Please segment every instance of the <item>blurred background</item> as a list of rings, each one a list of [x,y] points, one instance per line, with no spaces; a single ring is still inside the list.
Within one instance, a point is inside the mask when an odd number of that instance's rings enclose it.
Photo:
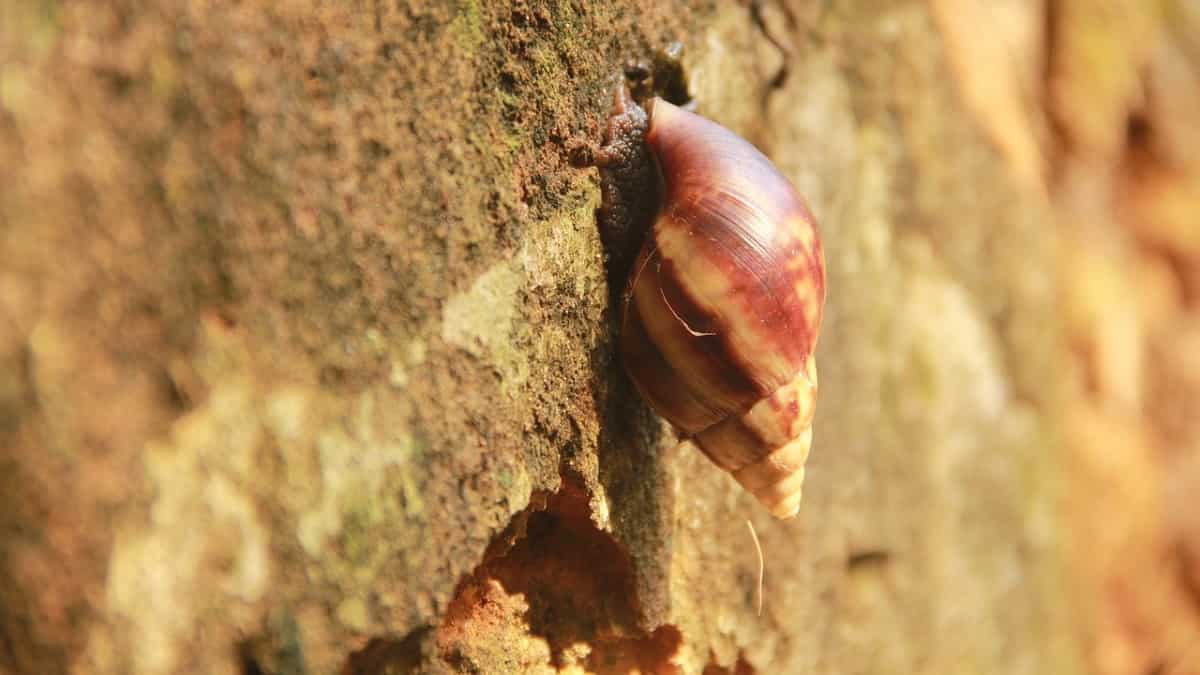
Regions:
[[[1055,2],[1049,14],[1046,70],[1047,120],[1051,151],[1044,179],[1054,204],[1061,249],[1062,315],[1074,363],[1065,429],[1073,578],[1084,588],[1084,614],[1090,621],[1089,647],[1098,672],[1195,672],[1200,669],[1198,609],[1200,597],[1200,472],[1200,378],[1200,337],[1197,310],[1200,252],[1200,88],[1200,4],[1180,3],[1117,5]]]

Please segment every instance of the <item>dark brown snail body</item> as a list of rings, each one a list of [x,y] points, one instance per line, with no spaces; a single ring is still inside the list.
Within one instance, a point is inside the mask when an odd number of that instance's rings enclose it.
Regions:
[[[618,93],[604,145],[596,154],[604,190],[600,222],[614,267],[629,275],[620,311],[620,351],[628,374],[649,404],[780,518],[798,513],[805,463],[811,444],[817,381],[814,355],[825,295],[824,260],[814,218],[793,185],[753,145],[715,123],[654,97],[642,111],[623,89]],[[631,264],[628,259],[630,239],[642,238],[640,252]]]

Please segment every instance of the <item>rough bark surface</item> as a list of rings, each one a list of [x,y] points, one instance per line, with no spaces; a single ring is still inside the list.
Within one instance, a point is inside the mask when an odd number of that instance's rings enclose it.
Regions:
[[[0,579],[0,672],[176,674],[671,672],[686,673],[1073,673],[1085,670],[1068,577],[1060,445],[1063,387],[1053,207],[1046,188],[1052,132],[1040,113],[1048,8],[1038,2],[939,2],[645,3],[429,1],[235,3],[36,0],[0,7]],[[614,358],[608,289],[594,213],[600,199],[594,171],[571,166],[571,149],[598,136],[621,63],[679,39],[698,110],[757,143],[807,195],[823,229],[830,299],[818,354],[822,388],[801,516],[778,522],[639,403]],[[759,560],[746,521],[756,528],[765,560],[762,615],[756,613]],[[990,19],[1017,31],[971,32]]]

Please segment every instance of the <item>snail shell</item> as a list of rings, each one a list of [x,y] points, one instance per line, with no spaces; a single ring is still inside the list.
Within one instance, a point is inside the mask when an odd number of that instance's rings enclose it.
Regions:
[[[659,178],[657,207],[638,256],[631,266],[621,311],[619,347],[628,374],[645,400],[721,468],[727,471],[777,517],[791,517],[798,513],[806,459],[810,450],[817,384],[814,356],[825,296],[824,262],[815,220],[800,194],[753,145],[715,123],[655,97],[645,106],[644,145],[656,160]],[[622,128],[621,116],[641,113],[627,95],[619,92],[604,151],[615,147],[628,154],[627,141],[611,133]],[[605,206],[617,201],[605,194]]]

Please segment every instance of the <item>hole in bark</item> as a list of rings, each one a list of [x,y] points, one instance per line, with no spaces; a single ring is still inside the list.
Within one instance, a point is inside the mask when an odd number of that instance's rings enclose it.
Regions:
[[[597,673],[625,673],[635,669],[648,673],[677,673],[672,661],[682,639],[674,626],[659,626],[649,634],[637,628],[638,607],[631,559],[609,534],[592,523],[586,491],[565,479],[559,493],[535,496],[530,507],[513,519],[509,526],[494,539],[477,570],[460,585],[436,634],[437,657],[459,669],[476,672],[503,672],[541,661],[559,668],[578,666]]]
[[[890,560],[891,555],[889,552],[881,550],[867,550],[850,554],[847,559],[846,564],[847,570],[851,572],[875,569],[879,569],[885,566]]]

